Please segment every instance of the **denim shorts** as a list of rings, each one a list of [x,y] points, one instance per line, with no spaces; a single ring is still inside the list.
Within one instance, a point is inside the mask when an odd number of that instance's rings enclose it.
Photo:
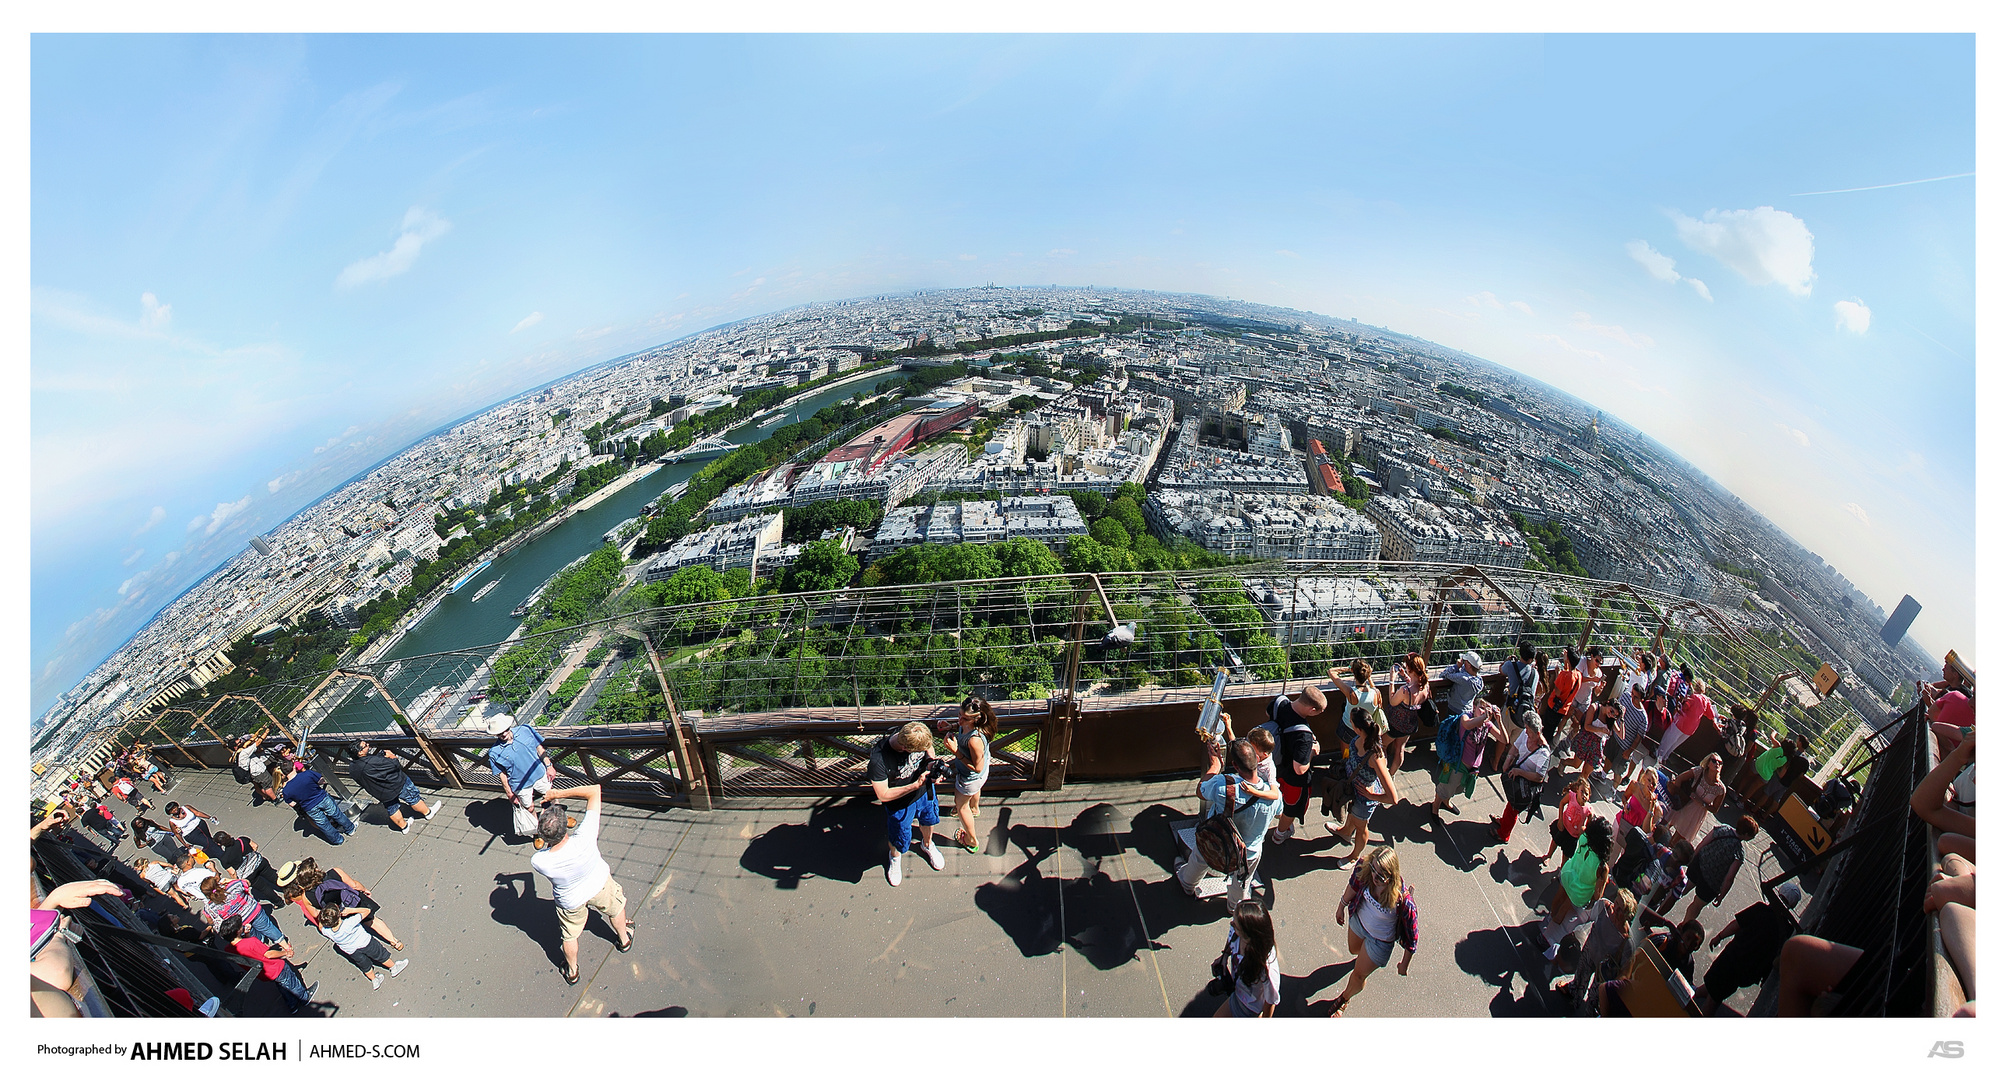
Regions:
[[[921,787],[917,797],[902,808],[888,810],[888,835],[893,851],[903,853],[911,847],[912,828],[915,824],[929,826],[939,824],[938,807],[933,785],[928,784]]]
[[[399,813],[404,806],[410,806],[422,801],[422,794],[413,781],[407,776],[404,780],[402,788],[393,800],[387,800],[382,803],[384,809],[390,813]]]
[[[1369,935],[1360,934],[1365,956],[1377,967],[1386,967],[1391,958],[1394,946],[1394,941],[1378,939]]]
[[[1368,826],[1373,815],[1380,803],[1362,796],[1354,796],[1351,813],[1360,823]]]

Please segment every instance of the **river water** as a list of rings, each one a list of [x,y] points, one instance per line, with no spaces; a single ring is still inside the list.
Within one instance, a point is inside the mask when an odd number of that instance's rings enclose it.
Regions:
[[[561,523],[533,541],[514,548],[439,603],[382,656],[385,662],[488,645],[507,639],[517,624],[510,611],[565,565],[603,545],[604,534],[623,521],[640,513],[643,506],[673,485],[684,482],[714,458],[669,464]],[[825,389],[772,416],[731,429],[725,435],[735,446],[755,442],[782,425],[808,418],[825,406],[868,392],[901,373],[895,369],[865,379]],[[472,659],[450,666],[421,661],[394,670],[385,683],[402,706],[431,686],[473,673]],[[372,695],[353,697],[319,726],[321,730],[375,730],[388,725],[389,717]],[[473,599],[489,582],[500,582],[477,601]]]

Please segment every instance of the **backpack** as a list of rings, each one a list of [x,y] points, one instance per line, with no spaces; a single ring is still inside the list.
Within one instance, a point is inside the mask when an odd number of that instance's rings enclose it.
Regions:
[[[1201,821],[1194,833],[1194,851],[1212,870],[1229,875],[1239,874],[1247,869],[1247,847],[1233,824],[1233,817],[1253,804],[1255,797],[1250,795],[1237,809],[1227,813],[1216,813]]]
[[[1509,696],[1506,702],[1507,713],[1513,715],[1519,712],[1534,709],[1538,675],[1530,663],[1514,659],[1508,662],[1518,674],[1519,684],[1519,691]],[[1507,690],[1509,687],[1509,679],[1507,679]]]
[[[1544,783],[1513,775],[1508,769],[1503,779],[1504,790],[1510,805],[1520,810],[1528,812],[1527,820],[1538,811],[1540,798],[1544,790]],[[1533,754],[1529,752],[1518,759],[1511,769],[1522,769],[1525,763]]]

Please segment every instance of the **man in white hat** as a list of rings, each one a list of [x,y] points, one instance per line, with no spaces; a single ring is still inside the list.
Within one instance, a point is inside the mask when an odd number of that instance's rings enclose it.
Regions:
[[[511,714],[501,714],[489,720],[488,729],[499,741],[486,751],[490,767],[501,781],[505,795],[511,804],[513,832],[518,836],[530,836],[537,831],[537,799],[551,790],[551,776],[554,770],[540,735],[531,726],[518,724]]]

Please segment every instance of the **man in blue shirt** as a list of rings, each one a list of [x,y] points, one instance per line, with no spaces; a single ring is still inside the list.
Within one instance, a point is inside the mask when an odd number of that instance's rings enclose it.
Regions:
[[[1276,791],[1261,787],[1256,773],[1258,762],[1254,747],[1244,739],[1233,743],[1226,750],[1234,768],[1209,777],[1200,786],[1200,795],[1205,804],[1203,819],[1222,813],[1231,814],[1235,830],[1246,845],[1247,870],[1229,877],[1227,895],[1229,906],[1235,908],[1245,896],[1257,869],[1265,836],[1280,807]],[[1178,880],[1187,893],[1195,895],[1197,884],[1212,870],[1195,850],[1177,872]]]
[[[311,820],[332,845],[343,844],[347,836],[355,831],[355,826],[343,810],[339,802],[325,791],[323,778],[315,771],[307,768],[303,762],[295,761],[293,765],[294,774],[281,790],[282,799]]]
[[[505,796],[511,803],[513,831],[517,836],[531,836],[538,830],[536,808],[539,797],[551,791],[553,769],[541,737],[531,726],[518,724],[510,714],[501,714],[489,721],[489,731],[500,740],[486,751],[490,766],[502,783]]]

